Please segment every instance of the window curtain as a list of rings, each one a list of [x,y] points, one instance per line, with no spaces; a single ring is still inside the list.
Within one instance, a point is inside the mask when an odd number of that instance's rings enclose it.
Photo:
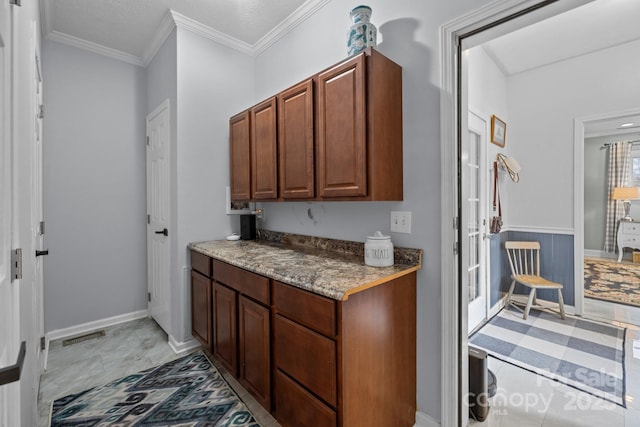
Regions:
[[[615,252],[617,227],[619,221],[624,215],[624,209],[622,201],[612,200],[611,197],[612,192],[615,187],[623,187],[627,184],[627,180],[631,161],[631,143],[623,141],[614,143],[609,146],[608,177],[608,189],[606,219],[605,242],[604,250],[607,252]]]

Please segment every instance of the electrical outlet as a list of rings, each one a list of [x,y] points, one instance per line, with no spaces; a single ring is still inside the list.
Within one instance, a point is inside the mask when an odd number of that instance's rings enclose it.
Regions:
[[[411,212],[403,211],[392,211],[390,217],[390,232],[404,233],[411,234]]]

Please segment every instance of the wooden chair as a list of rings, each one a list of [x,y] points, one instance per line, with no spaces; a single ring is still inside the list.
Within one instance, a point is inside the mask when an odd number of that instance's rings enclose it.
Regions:
[[[540,276],[540,243],[536,241],[507,241],[505,246],[508,256],[512,274],[512,282],[507,297],[505,305],[511,305],[519,310],[523,312],[523,319],[527,318],[531,308],[533,308],[555,312],[550,307],[537,304],[536,293],[536,289],[557,289],[558,293],[558,299],[559,313],[562,319],[565,319],[565,314],[562,293],[563,284],[550,281]],[[517,282],[531,289],[524,310],[517,305],[524,303],[513,300],[513,292]]]

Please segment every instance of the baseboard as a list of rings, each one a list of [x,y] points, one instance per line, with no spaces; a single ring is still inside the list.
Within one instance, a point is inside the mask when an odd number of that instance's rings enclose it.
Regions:
[[[584,251],[584,255],[588,257],[606,258],[613,259],[617,259],[617,254],[610,252],[606,252],[602,250],[598,250],[586,249]]]
[[[429,415],[425,413],[419,411],[417,412],[416,413],[416,422],[414,426],[415,427],[440,427],[440,423],[433,418]]]
[[[202,345],[198,341],[194,339],[184,342],[179,342],[174,339],[170,334],[169,336],[168,343],[172,350],[177,354],[179,354],[199,347]]]

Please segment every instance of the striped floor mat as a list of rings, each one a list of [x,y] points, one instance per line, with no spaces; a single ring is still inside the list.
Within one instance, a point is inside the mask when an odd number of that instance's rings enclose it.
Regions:
[[[532,310],[527,320],[522,320],[522,313],[511,309],[503,309],[469,339],[469,344],[484,350],[496,358],[591,394],[625,407],[624,395],[625,391],[624,347],[626,329],[569,316],[564,320],[553,314],[536,310]]]

